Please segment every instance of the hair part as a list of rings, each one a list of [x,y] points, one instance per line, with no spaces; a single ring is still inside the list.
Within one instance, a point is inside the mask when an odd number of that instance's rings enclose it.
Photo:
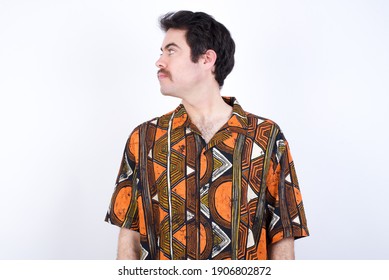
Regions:
[[[186,30],[186,40],[191,50],[191,59],[194,63],[198,62],[200,56],[210,49],[216,52],[217,56],[214,73],[216,82],[218,82],[220,89],[223,85],[225,79],[232,70],[234,66],[234,62],[235,44],[227,28],[222,24],[217,21],[211,16],[203,12],[179,11],[177,12],[170,12],[164,15],[160,19],[160,26],[162,30],[166,32],[170,29]]]

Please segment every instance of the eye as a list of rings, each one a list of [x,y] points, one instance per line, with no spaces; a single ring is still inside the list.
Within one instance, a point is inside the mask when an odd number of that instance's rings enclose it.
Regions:
[[[168,54],[171,55],[175,53],[175,50],[173,49],[168,49]]]

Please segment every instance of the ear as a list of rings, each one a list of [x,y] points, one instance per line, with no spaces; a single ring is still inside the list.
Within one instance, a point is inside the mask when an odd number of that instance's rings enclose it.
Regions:
[[[207,68],[209,68],[213,70],[217,57],[217,55],[215,51],[211,49],[209,49],[202,55],[203,61],[203,65]]]

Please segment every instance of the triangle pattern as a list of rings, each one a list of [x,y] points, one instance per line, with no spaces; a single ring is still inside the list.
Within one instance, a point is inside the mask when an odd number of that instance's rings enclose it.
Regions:
[[[186,172],[187,176],[194,172],[194,169],[192,168],[188,165],[187,164],[187,168]]]
[[[186,213],[187,218],[186,216],[187,220],[187,222],[194,218],[194,214],[192,212],[188,211]]]
[[[250,185],[248,185],[247,192],[247,201],[249,202],[253,199],[257,198],[258,196],[253,190]]]
[[[297,224],[300,224],[300,220],[298,215],[294,220],[293,218],[293,222]]]
[[[247,247],[245,248],[249,248],[255,245],[255,243],[253,233],[251,229],[249,229],[247,241]]]
[[[291,178],[289,173],[285,178],[285,182],[286,181],[290,183],[291,182]]]
[[[268,206],[269,210],[271,213],[271,220],[269,226],[269,230],[272,230],[276,224],[280,219],[280,217],[274,212],[275,208],[269,205]]]
[[[257,158],[265,154],[264,153],[264,152],[262,148],[254,141],[253,146],[252,155],[251,153],[251,158],[252,160]]]
[[[210,212],[208,202],[208,198],[209,184],[206,184],[205,186],[200,189],[200,208],[202,213],[208,218],[210,218]]]
[[[128,159],[126,153],[124,156],[124,163],[122,168],[121,169],[122,172],[121,173],[119,179],[119,183],[129,178],[133,173],[133,171],[129,164]]]
[[[218,149],[214,148],[213,150],[214,162],[214,167],[215,165],[218,167],[213,170],[212,179],[213,182],[229,169],[233,166],[232,165],[231,163]]]
[[[213,258],[221,252],[229,245],[231,241],[227,234],[222,230],[221,230],[219,226],[213,222],[212,221],[213,238],[212,257]]]

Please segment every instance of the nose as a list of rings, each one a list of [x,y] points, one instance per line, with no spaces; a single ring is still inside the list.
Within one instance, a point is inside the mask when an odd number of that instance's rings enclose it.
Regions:
[[[156,62],[155,65],[159,68],[161,69],[166,67],[166,64],[163,59],[163,58],[162,54]]]

